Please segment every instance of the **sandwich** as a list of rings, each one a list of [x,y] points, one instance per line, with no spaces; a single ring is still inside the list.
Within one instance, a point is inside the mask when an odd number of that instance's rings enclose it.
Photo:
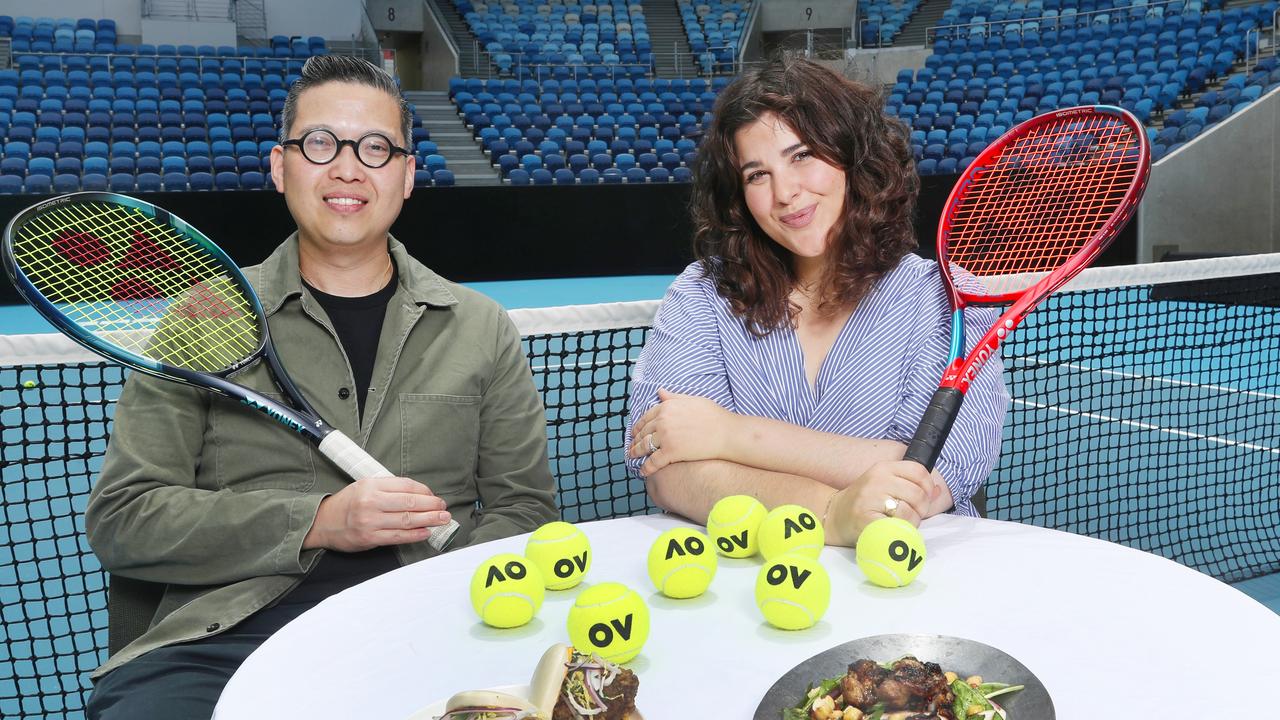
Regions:
[[[548,720],[549,716],[528,700],[503,692],[487,690],[462,691],[454,695],[446,702],[444,715],[438,717],[437,720]]]
[[[555,644],[545,652],[536,669],[531,684],[531,700],[551,720],[625,720],[636,717],[635,700],[638,689],[638,679],[633,671],[604,660],[598,656],[581,653],[564,644]]]

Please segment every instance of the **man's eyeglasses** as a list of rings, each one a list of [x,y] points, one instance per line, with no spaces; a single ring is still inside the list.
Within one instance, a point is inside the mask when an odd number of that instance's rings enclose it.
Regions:
[[[356,140],[341,140],[332,132],[326,129],[314,129],[303,134],[300,138],[287,140],[281,143],[282,146],[297,146],[305,158],[312,163],[322,165],[331,163],[345,145],[350,145],[359,161],[368,168],[375,169],[385,166],[398,153],[409,155],[409,149],[395,146],[387,136],[376,132],[368,133]]]

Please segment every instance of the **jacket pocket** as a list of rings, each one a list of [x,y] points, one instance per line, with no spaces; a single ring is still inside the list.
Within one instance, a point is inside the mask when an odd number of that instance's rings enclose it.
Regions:
[[[239,402],[215,396],[210,409],[211,440],[215,445],[215,474],[218,487],[240,492],[267,489],[286,489],[305,492],[311,490],[315,483],[315,462],[311,446],[304,436],[265,416],[261,412]],[[282,395],[275,393],[260,393],[270,399],[287,404]]]
[[[474,479],[477,459],[481,397],[468,395],[422,394],[400,394],[401,430],[401,474],[424,483],[447,502],[474,501]]]

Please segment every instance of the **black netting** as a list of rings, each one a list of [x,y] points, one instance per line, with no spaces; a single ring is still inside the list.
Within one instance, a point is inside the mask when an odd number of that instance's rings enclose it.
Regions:
[[[0,718],[82,718],[84,691],[90,687],[88,673],[107,657],[106,578],[85,539],[83,514],[91,482],[98,472],[107,440],[112,409],[123,379],[122,368],[105,363],[90,364],[0,367],[0,489],[0,613]]]
[[[1280,277],[1266,276],[1064,293],[1051,297],[1011,338],[1005,353],[1007,381],[1013,398],[1000,462],[988,485],[990,516],[1100,537],[1163,555],[1224,580],[1236,581],[1280,570],[1280,441],[1280,380],[1273,368],[1280,355]],[[83,508],[108,436],[112,404],[124,379],[121,369],[103,363],[0,367],[3,499],[0,503],[0,633],[0,718],[81,718],[88,672],[104,660],[106,644],[105,577],[83,538]],[[566,521],[590,520],[653,512],[640,482],[630,478],[622,462],[628,379],[648,331],[635,327],[613,330],[532,335],[524,346],[546,409],[549,454]]]
[[[1280,570],[1280,379],[1275,368],[1280,355],[1280,275],[1259,276],[1065,293],[1052,296],[1013,336],[1005,353],[1006,377],[1013,401],[1006,423],[1001,461],[988,484],[990,516],[1095,536],[1159,554],[1231,583]]]

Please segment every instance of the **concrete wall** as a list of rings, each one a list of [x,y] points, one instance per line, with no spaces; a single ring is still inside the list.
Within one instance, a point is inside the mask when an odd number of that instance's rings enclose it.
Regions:
[[[361,16],[364,12],[364,3],[357,0],[267,0],[266,5],[267,35],[306,36],[319,36],[334,40],[349,40],[360,37]]]
[[[449,78],[459,73],[458,55],[450,45],[449,31],[442,18],[436,15],[424,0],[419,0],[423,7],[424,19],[424,29],[421,40],[422,81],[424,90],[447,90]]]
[[[46,17],[63,17],[99,19],[108,18],[116,21],[118,35],[142,35],[141,10],[142,0],[59,0],[55,2],[37,2],[33,0],[0,0],[0,14],[13,16]]]
[[[1185,253],[1259,253],[1280,251],[1280,117],[1280,89],[1275,91],[1155,164],[1139,213],[1138,262],[1150,262],[1169,250]]]
[[[370,19],[374,29],[380,32],[386,31],[397,32],[419,32],[423,31],[424,13],[423,0],[367,0],[367,6]]]
[[[914,47],[876,49],[850,49],[846,51],[846,57],[844,61],[823,62],[828,66],[852,78],[866,82],[892,85],[896,82],[897,74],[902,68],[917,68],[924,67],[925,59],[931,54],[930,50],[918,46]]]
[[[226,21],[220,22],[204,20],[197,22],[182,20],[160,20],[142,19],[141,24],[141,41],[150,45],[171,44],[177,45],[186,44],[192,45],[237,46],[236,26],[234,22]]]
[[[763,32],[769,32],[826,28],[844,28],[851,26],[853,15],[853,4],[847,1],[827,0],[759,0],[762,4],[760,14]]]

